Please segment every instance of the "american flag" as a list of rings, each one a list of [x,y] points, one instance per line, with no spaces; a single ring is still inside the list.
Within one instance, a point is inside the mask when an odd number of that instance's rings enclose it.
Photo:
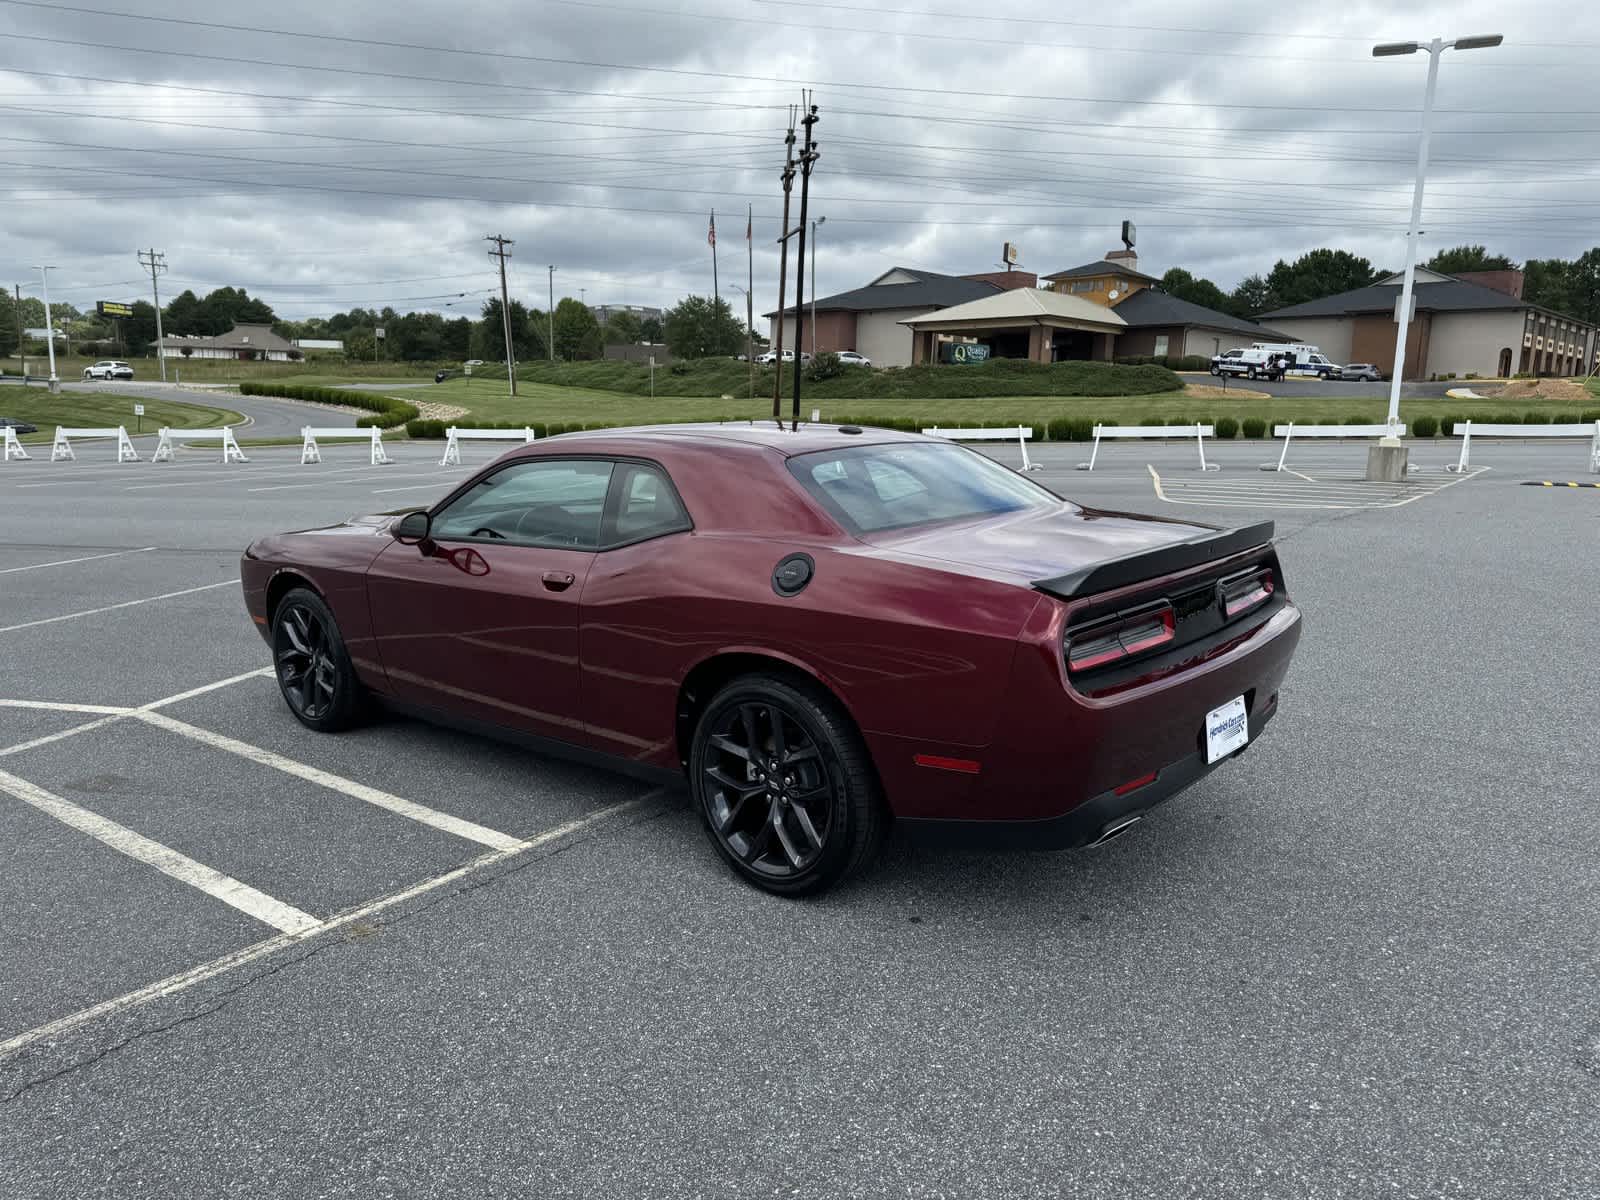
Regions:
[[[716,244],[716,237],[714,211],[710,215],[710,222],[708,234],[708,244],[714,248]]]

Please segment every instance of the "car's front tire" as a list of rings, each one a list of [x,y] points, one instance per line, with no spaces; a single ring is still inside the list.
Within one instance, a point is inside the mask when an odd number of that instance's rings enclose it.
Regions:
[[[712,698],[697,723],[690,752],[690,787],[714,847],[741,877],[770,893],[790,897],[819,893],[869,864],[881,846],[889,818],[866,746],[841,706],[819,686],[764,673],[734,679]]]
[[[365,696],[330,608],[316,592],[302,586],[285,594],[272,613],[271,638],[274,671],[282,694],[292,713],[303,725],[320,732],[335,732],[357,723],[365,708]]]

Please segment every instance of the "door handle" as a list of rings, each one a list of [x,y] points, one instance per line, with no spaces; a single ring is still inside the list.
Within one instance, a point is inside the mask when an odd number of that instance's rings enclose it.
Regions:
[[[575,576],[572,572],[552,571],[547,571],[542,574],[541,579],[546,589],[554,591],[563,591],[572,585],[575,581]]]

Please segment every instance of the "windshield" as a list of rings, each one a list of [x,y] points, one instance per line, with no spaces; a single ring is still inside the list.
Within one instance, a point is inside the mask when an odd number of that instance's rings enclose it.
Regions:
[[[948,443],[903,442],[814,452],[789,459],[789,468],[802,485],[851,533],[869,533],[957,519],[1046,507],[1059,503],[1059,497],[976,452]]]

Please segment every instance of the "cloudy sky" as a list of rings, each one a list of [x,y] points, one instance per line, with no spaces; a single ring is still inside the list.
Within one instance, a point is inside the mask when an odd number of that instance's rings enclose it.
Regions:
[[[1393,3],[1236,0],[1232,3],[956,6],[952,0],[693,0],[488,0],[309,3],[0,0],[1,282],[37,289],[32,263],[53,263],[52,294],[78,305],[148,296],[134,252],[151,245],[168,256],[163,294],[238,284],[293,318],[360,306],[476,313],[494,279],[484,234],[513,237],[512,290],[542,308],[551,263],[558,291],[599,303],[665,304],[712,286],[706,214],[717,209],[723,295],[745,281],[745,210],[754,205],[756,311],[775,307],[783,126],[803,86],[813,87],[822,118],[811,214],[826,218],[816,267],[820,294],[856,286],[896,264],[963,274],[995,268],[1004,240],[1021,244],[1024,267],[1045,273],[1095,258],[1116,244],[1121,219],[1137,221],[1142,270],[1181,266],[1225,285],[1320,244],[1349,247],[1388,267],[1402,264],[1426,57],[1372,60],[1374,41],[1504,32],[1503,48],[1444,54],[1422,253],[1471,240],[1518,258],[1573,255],[1600,242],[1600,81],[1592,67],[1600,36],[1582,0]]]

